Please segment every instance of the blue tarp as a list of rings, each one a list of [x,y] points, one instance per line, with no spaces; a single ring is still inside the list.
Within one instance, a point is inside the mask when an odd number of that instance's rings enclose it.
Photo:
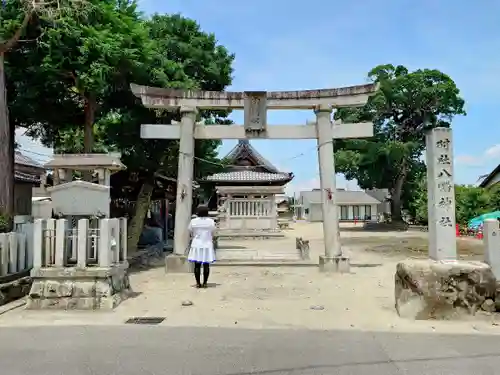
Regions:
[[[484,220],[489,219],[499,219],[500,217],[500,211],[497,211],[493,212],[484,214],[472,219],[468,221],[468,227],[471,229],[476,229],[482,226],[484,222]]]

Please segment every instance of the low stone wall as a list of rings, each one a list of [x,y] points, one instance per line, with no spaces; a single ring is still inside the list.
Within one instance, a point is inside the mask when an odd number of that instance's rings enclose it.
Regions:
[[[31,223],[24,222],[27,218],[17,216],[15,220],[18,232],[0,233],[0,306],[28,295],[31,284],[30,270],[33,265],[33,256],[34,250],[32,238],[33,238],[33,227]]]
[[[420,320],[431,319],[452,319],[464,314],[473,315],[480,309],[490,312],[496,311],[495,307],[500,301],[497,292],[497,281],[491,269],[486,263],[480,262],[454,261],[408,260],[398,264],[395,276],[395,306],[399,316],[407,318]]]
[[[31,310],[46,309],[81,310],[113,310],[120,302],[128,297],[131,291],[127,270],[128,266],[127,261],[121,264],[103,268],[99,267],[89,267],[85,269],[73,268],[38,268],[32,270],[33,284],[27,300],[26,308]]]
[[[5,280],[0,279],[0,306],[21,298],[25,297],[29,293],[32,283],[32,279],[29,275],[29,271],[28,271],[18,275],[11,275],[14,276],[12,280]]]
[[[142,269],[146,269],[151,267],[160,266],[165,266],[165,261],[166,253],[164,252],[162,247],[155,246],[151,246],[144,249],[139,250],[135,253],[129,254],[128,258],[129,268],[132,271]]]
[[[261,239],[264,240],[276,238],[284,238],[285,234],[280,231],[241,231],[226,229],[217,229],[215,236],[217,240],[223,239],[230,240],[246,240],[250,239],[253,240],[257,240]]]
[[[127,232],[127,223],[125,218],[116,218],[110,219],[104,218],[97,221],[97,227],[90,227],[90,219],[79,219],[76,227],[71,226],[67,219],[36,219],[34,226],[34,260],[31,275],[33,281],[26,305],[26,309],[98,310],[100,309],[109,310],[117,306],[121,301],[129,296],[130,288],[128,273],[127,250],[126,246]]]

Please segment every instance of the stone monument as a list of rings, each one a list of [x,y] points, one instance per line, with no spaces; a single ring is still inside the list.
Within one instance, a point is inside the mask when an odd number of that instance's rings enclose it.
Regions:
[[[127,220],[123,218],[109,218],[110,191],[109,180],[110,174],[123,168],[119,155],[93,154],[89,155],[57,155],[45,166],[55,170],[55,186],[49,189],[54,209],[59,219],[37,219],[34,225],[34,259],[31,274],[33,282],[26,306],[27,309],[77,309],[81,310],[112,309],[123,299],[127,297],[130,288],[127,273]],[[73,170],[91,171],[97,174],[98,183],[94,183],[72,179]]]
[[[434,260],[457,259],[456,236],[455,205],[453,170],[452,136],[450,128],[435,128],[427,134],[426,141],[427,186],[428,190],[428,213],[429,235],[429,257]]]
[[[399,316],[414,319],[450,319],[465,314],[473,314],[481,308],[488,310],[495,305],[496,291],[496,279],[490,266],[483,262],[457,260],[453,161],[452,132],[450,128],[436,128],[429,131],[426,137],[426,154],[428,197],[429,253],[428,260],[409,260],[398,263],[395,278],[395,306]]]

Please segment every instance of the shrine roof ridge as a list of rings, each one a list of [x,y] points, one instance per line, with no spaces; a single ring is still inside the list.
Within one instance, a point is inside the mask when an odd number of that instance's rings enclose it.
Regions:
[[[252,156],[254,157],[258,165],[265,168],[272,173],[281,173],[273,164],[264,157],[250,144],[248,140],[240,140],[233,148],[223,159],[233,161],[242,153],[248,152]]]
[[[369,84],[359,85],[336,88],[286,91],[241,91],[237,92],[231,91],[215,91],[187,90],[167,88],[161,88],[131,84],[130,86],[133,93],[138,96],[144,96],[163,97],[173,99],[187,99],[240,101],[253,93],[267,93],[267,99],[278,100],[303,100],[331,98],[342,96],[369,94],[376,92],[379,87],[375,82]]]

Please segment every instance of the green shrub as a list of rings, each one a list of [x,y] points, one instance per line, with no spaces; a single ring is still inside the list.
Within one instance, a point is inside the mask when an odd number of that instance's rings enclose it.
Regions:
[[[10,227],[9,219],[6,217],[2,215],[0,215],[0,233],[5,233],[9,231],[9,225]]]

